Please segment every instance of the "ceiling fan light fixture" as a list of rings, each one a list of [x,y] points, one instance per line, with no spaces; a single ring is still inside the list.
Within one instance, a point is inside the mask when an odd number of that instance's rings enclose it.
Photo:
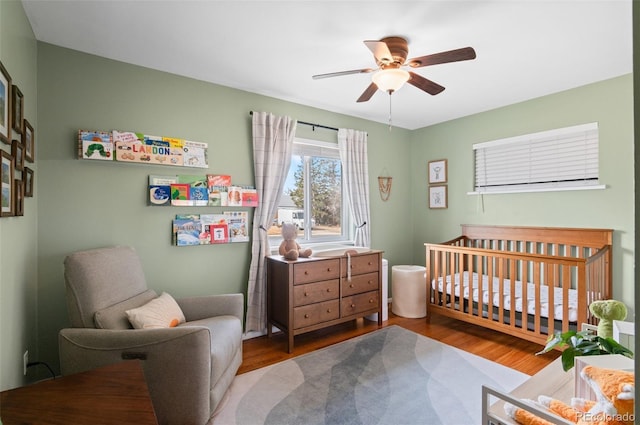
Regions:
[[[384,69],[373,74],[372,79],[379,89],[386,92],[392,93],[401,88],[403,84],[409,80],[410,76],[409,72],[396,68],[391,69]]]

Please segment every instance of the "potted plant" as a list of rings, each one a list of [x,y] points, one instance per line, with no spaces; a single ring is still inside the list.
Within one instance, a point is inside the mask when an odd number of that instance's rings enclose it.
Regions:
[[[574,365],[574,358],[577,356],[584,356],[614,354],[620,354],[633,359],[633,352],[620,344],[612,338],[603,338],[592,332],[588,331],[578,331],[571,330],[563,333],[557,332],[549,338],[546,345],[543,350],[537,353],[537,355],[546,353],[556,348],[564,348],[561,357],[564,372],[570,370]]]

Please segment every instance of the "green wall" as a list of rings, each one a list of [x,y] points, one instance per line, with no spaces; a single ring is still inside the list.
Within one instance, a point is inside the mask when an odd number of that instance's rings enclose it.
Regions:
[[[451,239],[460,233],[460,224],[490,224],[605,228],[614,229],[613,251],[614,255],[614,297],[625,302],[631,309],[628,320],[633,319],[634,293],[634,242],[633,85],[632,74],[624,76],[421,129],[412,133],[411,167],[413,181],[422,183],[413,186],[412,209],[414,217],[414,261],[425,263],[420,251],[425,241],[434,242]],[[600,182],[608,187],[604,190],[591,190],[512,194],[490,194],[483,197],[466,194],[473,190],[474,161],[472,144],[512,136],[580,124],[598,121],[600,134],[599,161]],[[448,158],[448,209],[429,210],[426,206],[426,167],[428,160]]]
[[[22,385],[25,381],[23,374],[23,353],[28,349],[31,359],[37,358],[37,320],[36,299],[37,277],[37,220],[38,196],[36,188],[35,198],[25,198],[24,217],[4,217],[0,219],[0,390]],[[0,2],[0,60],[24,96],[24,115],[37,130],[38,126],[37,116],[36,61],[37,43],[19,1],[4,1]],[[38,152],[36,147],[36,163],[28,165],[35,170],[35,180],[39,179],[38,160]],[[0,143],[0,149],[11,153],[11,146]],[[36,130],[36,141],[39,136]],[[19,171],[15,176],[20,177]]]
[[[133,245],[141,254],[149,285],[159,291],[166,290],[177,296],[246,291],[250,250],[249,244],[178,248],[170,246],[170,219],[174,213],[216,211],[212,208],[152,208],[146,206],[146,179],[149,174],[180,173],[188,169],[82,161],[76,159],[76,134],[78,129],[127,130],[192,139],[210,143],[210,168],[206,172],[231,174],[240,184],[253,181],[249,110],[260,110],[330,126],[362,129],[369,133],[369,161],[372,216],[372,246],[384,250],[391,267],[395,264],[424,264],[424,241],[441,241],[457,234],[461,223],[482,223],[615,228],[614,263],[615,296],[633,306],[634,222],[632,88],[630,75],[411,132],[363,120],[109,60],[37,42],[18,0],[0,0],[0,58],[25,95],[25,113],[36,129],[35,197],[26,199],[24,218],[0,218],[0,390],[22,385],[22,353],[29,348],[31,359],[45,361],[57,368],[57,332],[67,324],[62,259],[71,251],[115,244]],[[601,176],[607,190],[537,194],[489,195],[483,199],[470,195],[473,165],[471,143],[591,121],[601,123]],[[426,161],[447,157],[449,164],[449,209],[431,210],[427,209]],[[393,192],[388,202],[382,202],[377,192],[377,178],[385,169],[393,178]],[[335,132],[299,126],[297,136],[335,141]]]
[[[354,128],[367,131],[369,136],[369,163],[372,209],[372,246],[387,251],[390,262],[407,262],[411,257],[401,242],[410,239],[410,227],[398,229],[384,225],[401,216],[408,223],[409,192],[396,189],[387,203],[381,202],[377,189],[377,176],[385,168],[397,179],[399,188],[410,186],[408,164],[410,151],[408,131],[366,121],[106,59],[39,42],[38,46],[39,134],[46,134],[46,143],[39,144],[39,266],[38,283],[39,339],[43,360],[57,365],[57,332],[68,323],[64,295],[63,258],[72,251],[117,244],[133,245],[141,256],[149,286],[159,291],[166,291],[178,297],[213,293],[246,292],[250,259],[250,243],[195,247],[171,247],[171,219],[177,213],[222,211],[222,208],[206,208],[150,207],[146,205],[148,174],[227,173],[239,184],[253,184],[253,168],[250,111],[266,111],[328,126]],[[76,144],[78,129],[136,131],[154,135],[177,137],[209,143],[209,170],[198,170],[163,166],[78,160]],[[338,133],[300,125],[297,134],[302,137],[336,141]]]

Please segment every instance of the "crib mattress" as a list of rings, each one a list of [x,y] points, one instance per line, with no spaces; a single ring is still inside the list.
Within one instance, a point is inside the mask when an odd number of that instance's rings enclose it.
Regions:
[[[463,277],[461,282],[459,273],[438,278],[437,290],[455,297],[462,297],[468,300],[471,286],[473,301],[478,303],[480,294],[479,275],[476,273],[462,272]],[[563,288],[553,286],[553,315],[555,320],[563,320]],[[540,317],[549,318],[549,287],[545,285],[540,285]],[[577,322],[577,291],[573,289],[568,289],[568,313],[570,322]],[[536,315],[535,294],[535,285],[527,282],[527,314]],[[510,279],[503,279],[504,292],[502,296],[504,310],[512,310],[511,283]],[[523,286],[521,281],[515,281],[515,311],[522,313],[523,307]],[[482,274],[482,305],[489,305],[489,277]],[[493,277],[492,305],[496,307],[500,306],[499,278]],[[436,290],[436,283],[435,278],[432,282],[432,288]],[[453,277],[453,289],[451,281]]]

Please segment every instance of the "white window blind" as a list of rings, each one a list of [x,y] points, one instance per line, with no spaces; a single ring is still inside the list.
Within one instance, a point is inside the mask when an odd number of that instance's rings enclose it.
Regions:
[[[599,132],[597,123],[580,125],[481,143],[473,145],[475,156],[475,193],[538,191],[594,188],[599,186],[598,159]]]

